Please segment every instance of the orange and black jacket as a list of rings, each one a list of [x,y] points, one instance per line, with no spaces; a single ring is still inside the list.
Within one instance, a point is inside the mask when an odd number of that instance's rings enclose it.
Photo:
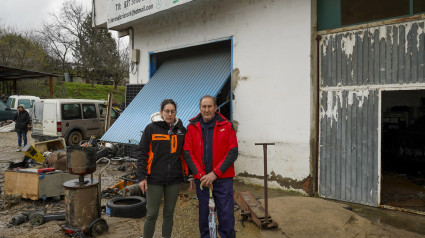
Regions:
[[[189,173],[182,153],[186,129],[178,118],[176,123],[172,126],[170,132],[170,125],[163,120],[153,122],[146,126],[139,145],[137,155],[138,160],[137,173],[138,180],[141,181],[147,178],[147,182],[150,184],[172,184],[184,182]]]

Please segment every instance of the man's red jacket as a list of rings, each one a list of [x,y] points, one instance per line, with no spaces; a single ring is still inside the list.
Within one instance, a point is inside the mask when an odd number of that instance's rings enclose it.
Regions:
[[[238,145],[236,135],[231,123],[224,117],[221,114],[217,113],[218,115],[216,123],[214,127],[213,136],[213,154],[212,156],[213,160],[212,171],[216,174],[218,178],[227,178],[235,176],[234,167],[234,162],[238,156]],[[205,169],[202,131],[200,123],[201,118],[201,114],[198,114],[197,116],[191,119],[185,137],[185,142],[183,147],[185,160],[187,165],[192,171],[194,178],[199,179],[206,174]]]

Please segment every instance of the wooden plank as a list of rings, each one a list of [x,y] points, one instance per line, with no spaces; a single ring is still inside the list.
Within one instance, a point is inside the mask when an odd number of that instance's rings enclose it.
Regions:
[[[4,188],[6,195],[19,194],[24,198],[34,200],[38,200],[38,185],[39,177],[38,173],[23,173],[12,171],[5,171]]]

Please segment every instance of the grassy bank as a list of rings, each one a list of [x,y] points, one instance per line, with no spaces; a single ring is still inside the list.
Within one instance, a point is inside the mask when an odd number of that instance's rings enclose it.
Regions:
[[[115,91],[113,86],[107,85],[96,85],[95,84],[93,88],[90,84],[78,83],[74,83],[59,81],[55,81],[53,88],[53,97],[57,98],[90,99],[103,100],[107,100],[108,93],[113,93],[113,101],[119,104],[125,101],[125,86],[119,86],[116,91]],[[26,80],[23,80],[18,82],[17,86],[18,94],[27,95],[32,95],[37,96],[41,98],[50,98],[49,85],[48,80],[34,80],[30,81]]]

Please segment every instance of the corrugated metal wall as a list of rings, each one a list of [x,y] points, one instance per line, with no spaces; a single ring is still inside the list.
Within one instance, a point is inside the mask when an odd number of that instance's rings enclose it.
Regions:
[[[329,91],[321,92],[320,102],[321,106],[320,114],[321,118],[320,123],[320,149],[319,190],[320,195],[324,197],[351,202],[378,206],[378,182],[379,177],[378,170],[378,107],[378,90],[342,91]]]
[[[378,206],[380,201],[379,186],[380,178],[378,130],[379,126],[379,92],[381,88],[390,85],[406,85],[425,82],[424,21],[416,21],[331,34],[323,35],[320,44],[320,128],[319,189],[319,194],[324,197],[351,202]]]
[[[371,85],[394,84],[424,83],[424,70],[425,55],[424,46],[424,21],[421,22],[412,22],[395,25],[377,27],[360,30],[327,35],[322,36],[320,48],[321,52],[320,62],[321,78],[321,87],[336,86]]]

